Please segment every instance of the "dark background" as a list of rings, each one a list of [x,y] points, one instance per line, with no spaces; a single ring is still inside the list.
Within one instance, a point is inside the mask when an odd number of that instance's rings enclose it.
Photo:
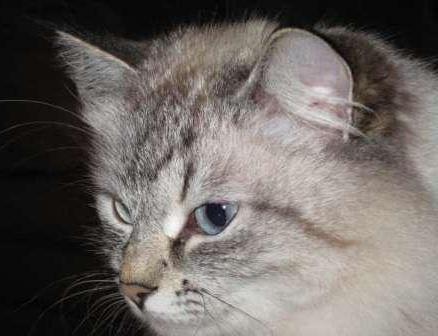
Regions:
[[[121,317],[113,318],[105,304],[87,319],[87,309],[107,292],[94,295],[84,293],[65,300],[63,304],[53,304],[58,300],[86,289],[94,288],[94,283],[73,288],[67,295],[65,290],[84,272],[102,270],[102,262],[90,252],[94,246],[86,244],[87,229],[95,227],[97,223],[87,186],[86,156],[83,149],[85,133],[73,127],[83,127],[74,115],[56,108],[29,102],[9,102],[4,100],[36,100],[58,105],[76,113],[78,104],[75,97],[74,86],[65,76],[56,59],[50,36],[45,27],[47,22],[60,26],[67,25],[92,32],[109,33],[135,39],[149,37],[182,23],[227,20],[233,20],[253,14],[266,15],[277,18],[284,24],[305,27],[320,21],[349,25],[377,32],[397,45],[432,62],[438,53],[437,2],[432,0],[405,1],[316,1],[312,0],[292,1],[271,0],[265,1],[179,1],[161,0],[157,2],[139,1],[64,1],[36,0],[32,1],[2,1],[0,11],[0,248],[0,335],[134,335],[136,327],[129,328],[133,321],[128,320],[120,327]]]

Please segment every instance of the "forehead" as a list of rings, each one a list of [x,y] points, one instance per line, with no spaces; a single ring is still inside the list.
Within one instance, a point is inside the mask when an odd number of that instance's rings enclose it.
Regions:
[[[186,158],[194,154],[193,145],[227,132],[226,130],[235,126],[237,118],[241,113],[242,107],[233,97],[240,86],[247,80],[255,58],[254,53],[249,51],[248,46],[238,43],[230,45],[219,34],[217,43],[223,43],[228,52],[220,53],[210,44],[213,32],[208,30],[201,34],[195,34],[189,29],[167,38],[159,39],[153,43],[144,62],[139,68],[140,77],[138,81],[132,82],[124,100],[124,115],[116,124],[122,137],[116,146],[124,148],[117,166],[115,170],[120,172],[121,165],[125,174],[131,177],[139,177],[144,180],[155,180],[158,171],[175,157]],[[260,38],[256,33],[252,38],[256,40]],[[251,48],[259,44],[252,42]],[[195,38],[202,39],[196,42]]]
[[[130,141],[127,145],[131,149],[129,156],[125,158],[128,172],[135,173],[147,172],[152,175],[148,178],[153,178],[158,170],[175,156],[185,158],[202,149],[194,146],[210,138],[214,138],[234,127],[232,121],[235,108],[229,104],[218,99],[205,98],[205,93],[198,93],[189,98],[181,97],[175,90],[166,95],[155,96],[154,93],[148,96],[145,101],[137,110],[133,112],[128,125],[121,125],[121,127],[130,127]]]
[[[97,151],[97,159],[101,174],[112,177],[110,182],[116,187],[132,190],[149,188],[159,180],[163,170],[171,171],[175,178],[181,179],[196,162],[198,170],[200,163],[199,157],[204,157],[215,151],[213,144],[221,139],[225,139],[236,127],[232,121],[234,112],[236,108],[218,99],[205,99],[201,95],[194,95],[192,99],[185,99],[173,91],[166,95],[157,95],[153,92],[145,96],[141,103],[123,114],[115,124],[118,130],[115,134],[111,134],[109,139],[103,135],[98,140],[103,144],[99,146],[104,150]]]
[[[250,52],[246,58],[223,57],[217,64],[217,57],[203,57],[200,63],[197,57],[184,57],[172,58],[172,53],[165,51],[154,53],[145,63],[141,73],[141,81],[133,83],[131,89],[125,98],[121,115],[113,124],[117,129],[117,141],[110,140],[111,145],[104,145],[105,153],[99,153],[99,166],[104,168],[104,182],[108,182],[108,176],[112,176],[111,181],[115,189],[122,188],[140,194],[161,182],[163,177],[173,180],[176,186],[179,180],[184,185],[185,176],[205,171],[216,172],[222,168],[218,161],[229,159],[233,149],[243,146],[242,139],[242,127],[248,127],[250,116],[257,113],[256,107],[246,100],[233,99],[237,88],[246,81],[253,62]],[[241,49],[235,48],[234,53],[241,55]],[[238,155],[235,160],[243,155]]]

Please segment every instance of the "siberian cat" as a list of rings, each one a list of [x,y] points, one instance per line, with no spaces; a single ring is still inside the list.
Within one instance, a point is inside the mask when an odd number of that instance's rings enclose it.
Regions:
[[[96,45],[60,31],[61,55],[75,83],[83,103],[83,117],[94,133],[90,150],[91,168],[96,188],[96,202],[107,236],[102,236],[108,261],[116,272],[121,292],[135,314],[161,336],[226,335],[328,336],[438,335],[438,225],[437,221],[438,173],[438,77],[427,65],[409,58],[374,36],[340,27],[317,27],[314,32],[297,29],[280,29],[274,21],[251,20],[241,23],[185,27],[149,41],[104,40]]]

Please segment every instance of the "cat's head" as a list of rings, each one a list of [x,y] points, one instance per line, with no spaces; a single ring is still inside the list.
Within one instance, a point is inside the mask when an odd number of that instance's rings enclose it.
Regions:
[[[403,243],[419,203],[412,194],[415,178],[397,179],[404,173],[403,153],[394,153],[384,131],[369,137],[356,127],[357,115],[373,114],[353,101],[365,91],[356,91],[357,75],[334,48],[317,35],[301,30],[276,30],[276,26],[260,21],[238,25],[184,29],[146,43],[116,42],[118,52],[112,53],[65,33],[59,33],[62,53],[83,102],[83,115],[93,132],[90,156],[98,210],[108,236],[100,238],[106,243],[105,253],[112,268],[117,272],[121,290],[134,313],[160,333],[168,335],[192,335],[197,329],[201,335],[243,334],[269,335],[269,330],[287,322],[292,315],[323,302],[377,272],[384,272],[383,261],[373,261]],[[118,57],[126,50],[133,58]],[[381,87],[393,77],[381,78]]]

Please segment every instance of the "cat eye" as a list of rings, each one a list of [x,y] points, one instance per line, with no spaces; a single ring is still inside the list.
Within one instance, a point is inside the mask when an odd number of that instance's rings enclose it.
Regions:
[[[215,235],[223,231],[230,223],[233,219],[237,213],[238,209],[237,205],[232,203],[207,203],[196,209],[194,213],[195,219],[199,227],[205,234],[210,235]]]
[[[114,199],[113,200],[113,208],[115,215],[119,221],[120,221],[126,224],[131,224],[131,219],[129,211],[125,204],[124,205],[121,201]]]

